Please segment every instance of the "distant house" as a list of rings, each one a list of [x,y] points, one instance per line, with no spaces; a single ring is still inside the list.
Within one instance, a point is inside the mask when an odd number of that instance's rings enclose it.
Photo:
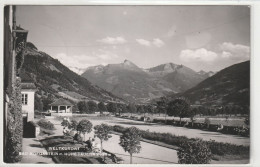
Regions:
[[[27,122],[35,120],[34,119],[34,106],[35,94],[36,88],[35,84],[34,84],[32,79],[26,74],[25,73],[21,73],[21,78],[22,80],[21,85],[22,103],[22,109],[23,117],[26,118],[27,118]]]
[[[72,114],[72,110],[73,104],[71,103],[67,100],[61,98],[50,104],[50,111],[52,116],[71,116]]]

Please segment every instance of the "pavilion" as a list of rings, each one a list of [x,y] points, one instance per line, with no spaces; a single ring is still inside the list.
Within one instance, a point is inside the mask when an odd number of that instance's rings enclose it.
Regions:
[[[50,111],[54,117],[56,115],[59,116],[63,116],[72,115],[72,110],[73,104],[66,100],[61,98],[50,104],[49,104],[51,109],[50,110]]]

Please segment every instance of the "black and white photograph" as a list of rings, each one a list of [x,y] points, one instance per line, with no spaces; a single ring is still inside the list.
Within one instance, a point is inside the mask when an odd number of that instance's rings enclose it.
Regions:
[[[3,162],[9,164],[158,164],[250,164],[251,154],[251,112],[250,93],[251,25],[251,5],[245,5],[16,5],[4,5],[3,44],[3,119],[1,125],[3,129]]]

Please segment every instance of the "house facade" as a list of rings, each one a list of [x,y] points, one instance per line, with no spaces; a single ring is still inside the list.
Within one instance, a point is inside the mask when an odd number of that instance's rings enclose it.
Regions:
[[[21,83],[22,89],[21,88],[22,98],[22,109],[23,117],[25,117],[27,118],[27,122],[35,120],[34,119],[34,106],[35,94],[36,88],[34,84],[35,83]]]

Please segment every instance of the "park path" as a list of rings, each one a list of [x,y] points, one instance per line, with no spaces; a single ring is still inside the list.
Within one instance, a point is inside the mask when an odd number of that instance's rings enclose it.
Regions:
[[[20,162],[20,163],[24,163],[41,164],[52,164],[54,163],[51,157],[47,156],[47,152],[45,148],[42,145],[40,141],[36,138],[23,138],[23,143],[22,141],[23,146],[22,151],[23,151],[22,153],[28,154],[26,155],[22,155],[22,159]]]

